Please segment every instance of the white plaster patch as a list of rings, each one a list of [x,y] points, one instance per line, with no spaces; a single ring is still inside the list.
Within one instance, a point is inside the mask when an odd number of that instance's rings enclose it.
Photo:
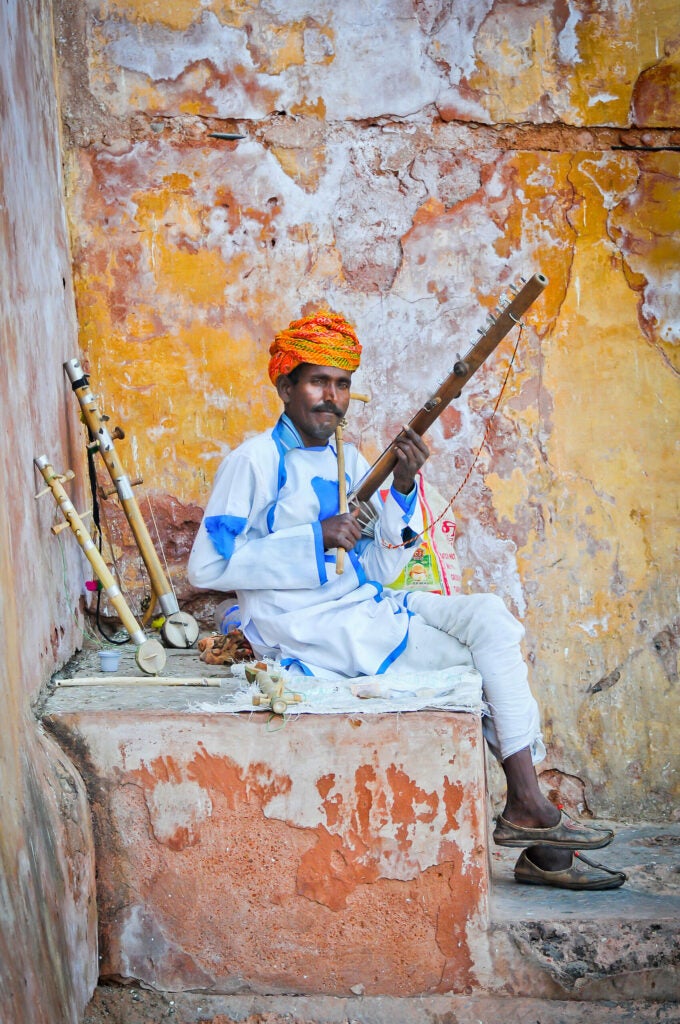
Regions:
[[[127,908],[127,913],[120,931],[120,959],[128,975],[134,976],[131,966],[130,956],[134,957],[139,947],[144,948],[147,941],[146,930],[144,926],[146,914],[144,908],[138,905]]]
[[[341,733],[336,737],[331,770],[325,744],[314,754],[305,746],[304,769],[293,775],[291,789],[273,795],[264,805],[264,814],[269,818],[295,822],[298,827],[316,828],[320,823],[334,834],[354,835],[361,815],[366,814],[365,833],[358,836],[358,851],[369,834],[372,838],[372,856],[384,877],[407,879],[439,862],[440,838],[454,841],[468,864],[478,838],[473,832],[467,815],[481,792],[475,788],[482,783],[477,773],[478,750],[458,750],[453,768],[449,726],[445,725],[427,737],[406,727],[400,737],[398,728],[392,737],[381,739],[380,753],[358,766],[357,757],[365,757],[366,750]],[[455,832],[446,832],[446,811],[441,790],[441,778],[466,787],[470,803],[464,803],[457,817]],[[292,761],[302,766],[302,736],[296,741],[294,730],[289,728]],[[358,780],[363,773],[361,790],[370,796],[363,812],[357,809]],[[412,793],[411,818],[403,819],[403,800],[408,792]],[[319,797],[321,779],[328,780],[329,788],[324,799]],[[327,816],[329,806],[333,808],[332,822]],[[413,778],[413,768],[418,764],[417,778]]]
[[[469,0],[465,4],[452,4],[452,15],[444,22],[434,38],[433,47],[436,43],[436,54],[449,65],[449,82],[453,85],[458,84],[464,76],[468,76],[475,70],[477,63],[475,48],[475,40],[480,27],[494,6],[492,0]]]
[[[570,7],[569,16],[564,27],[557,37],[558,53],[560,61],[564,63],[573,64],[581,63],[581,59],[578,48],[579,42],[578,36],[576,30],[577,26],[582,19],[582,13],[574,7]]]
[[[672,272],[665,266],[658,280],[650,279],[645,292],[645,297],[642,306],[642,315],[649,321],[656,323],[659,336],[665,343],[680,344],[680,272]]]
[[[302,96],[323,96],[329,118],[360,118],[389,113],[403,116],[417,112],[433,101],[440,87],[441,73],[426,52],[427,37],[420,32],[410,4],[404,3],[400,13],[393,4],[329,5],[325,13],[315,4],[314,18],[327,24],[332,37],[317,32],[305,34],[305,67],[294,64],[275,74],[259,73],[254,66],[245,30],[223,25],[211,11],[183,32],[155,24],[149,25],[110,19],[100,29],[106,40],[106,55],[121,91],[126,91],[125,71],[141,74],[154,81],[176,80],[198,63],[209,63],[223,74],[243,67],[258,84],[260,95],[252,95],[237,73],[206,90],[219,116],[255,117],[268,113],[267,90],[277,93],[277,105],[285,109],[300,101]],[[296,20],[294,10],[289,3],[271,6],[267,16],[275,24],[286,25]],[[364,80],[370,78],[371,89],[357,89],[357,67],[361,67]],[[300,19],[310,17],[310,3],[300,5]]]
[[[588,98],[588,106],[591,107],[599,103],[604,103],[617,102],[620,97],[610,93],[599,93]]]
[[[195,828],[209,818],[212,814],[212,802],[208,794],[198,783],[191,781],[183,781],[178,783],[170,782],[160,782],[150,791],[145,791],[145,797],[154,833],[159,842],[166,842],[174,837],[180,829],[187,829],[190,836],[194,836]]]
[[[144,74],[152,80],[176,79],[193,63],[203,60],[211,61],[220,70],[226,67],[241,66],[252,68],[252,61],[247,49],[245,33],[232,27],[222,25],[212,12],[206,12],[200,20],[192,25],[183,33],[157,24],[131,23],[117,19],[107,21],[102,27],[103,36],[108,38],[106,51],[109,58],[124,69]]]
[[[520,619],[526,614],[526,602],[517,564],[517,548],[515,542],[506,538],[499,537],[496,533],[475,520],[469,520],[459,540],[459,556],[461,563],[475,566],[474,575],[475,583],[474,590],[494,592],[505,599],[510,599],[514,604]],[[482,579],[482,566],[486,572]]]
[[[579,623],[578,622],[578,627],[589,636],[593,638],[596,638],[606,633],[608,628],[608,617],[606,616],[600,619],[596,618]]]

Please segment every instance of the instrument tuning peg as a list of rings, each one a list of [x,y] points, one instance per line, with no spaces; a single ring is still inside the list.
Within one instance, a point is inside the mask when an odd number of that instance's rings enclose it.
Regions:
[[[62,474],[55,474],[55,478],[61,483],[66,482],[75,478],[75,474],[73,470],[69,470]],[[35,500],[51,492],[51,487],[48,486],[34,495]]]
[[[526,284],[527,283],[527,279],[521,275],[520,280],[522,284]]]
[[[71,527],[71,523],[67,520],[66,521],[52,526],[51,531],[55,536],[61,533],[62,531]],[[79,519],[82,521],[92,515],[92,510],[88,510],[79,515]]]

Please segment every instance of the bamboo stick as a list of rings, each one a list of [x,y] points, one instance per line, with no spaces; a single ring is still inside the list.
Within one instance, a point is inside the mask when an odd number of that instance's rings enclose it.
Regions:
[[[338,468],[339,510],[340,515],[348,512],[344,451],[343,436],[343,428],[341,423],[336,428],[335,434]],[[344,571],[345,549],[339,546],[336,550],[336,574],[341,575]]]
[[[59,679],[55,680],[57,686],[62,687],[89,686],[131,686],[135,685],[144,686],[181,686],[204,687],[219,687],[224,680],[231,677],[206,678],[202,677],[163,677],[117,676],[112,673],[108,678],[101,676],[88,676]]]

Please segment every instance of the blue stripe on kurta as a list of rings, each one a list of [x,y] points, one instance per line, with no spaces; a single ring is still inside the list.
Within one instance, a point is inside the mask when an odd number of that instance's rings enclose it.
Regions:
[[[305,676],[313,677],[312,671],[302,662],[298,659],[290,658],[283,658],[280,663],[282,667],[287,668],[294,666],[298,666],[302,671]]]
[[[287,474],[285,464],[285,456],[286,452],[297,445],[292,426],[286,417],[282,415],[272,431],[272,438],[275,443],[279,457],[277,481],[277,495],[281,490],[286,482]],[[273,533],[273,525],[276,507],[276,500],[267,511],[267,525],[269,532]]]
[[[242,627],[240,609],[238,604],[234,604],[225,610],[220,621],[220,630],[222,634],[227,634],[230,630]]]
[[[414,486],[408,495],[404,495],[403,493],[396,491],[394,487],[391,487],[391,494],[401,509],[405,514],[403,518],[405,522],[409,521],[415,509],[417,494],[417,488]]]
[[[366,575],[354,548],[346,553],[347,554],[353,567],[354,567],[357,577],[359,585],[362,585],[367,582],[373,582],[371,581],[367,581]]]
[[[356,554],[360,557],[366,548],[371,542],[371,538],[367,537],[361,537],[355,545],[354,550]]]
[[[247,522],[246,518],[228,515],[206,517],[205,522],[206,530],[217,552],[228,561],[232,557],[236,537],[243,533]]]
[[[405,634],[401,642],[385,659],[377,670],[375,674],[378,675],[384,674],[389,667],[403,652],[407,645],[409,633],[409,628],[410,618],[414,613],[406,609],[407,615],[407,622]]]
[[[318,476],[311,479],[311,485],[316,496],[319,506],[318,519],[323,520],[339,514],[339,489],[337,480],[331,480]]]

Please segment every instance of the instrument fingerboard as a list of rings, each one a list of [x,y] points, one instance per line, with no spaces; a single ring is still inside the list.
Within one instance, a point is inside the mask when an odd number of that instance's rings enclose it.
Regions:
[[[459,396],[464,386],[509,332],[521,322],[521,317],[548,285],[548,278],[538,272],[520,287],[512,286],[513,298],[502,295],[494,314],[488,314],[486,327],[477,329],[480,337],[471,343],[463,357],[458,357],[452,369],[439,386],[408,423],[409,427],[422,436],[441,414],[451,401]],[[392,441],[379,457],[349,497],[350,504],[368,500],[388,477],[396,464]]]

